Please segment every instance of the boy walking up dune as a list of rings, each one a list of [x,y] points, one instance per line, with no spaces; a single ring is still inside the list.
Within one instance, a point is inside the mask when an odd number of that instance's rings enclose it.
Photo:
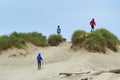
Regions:
[[[38,66],[38,70],[41,69],[41,61],[43,60],[40,53],[39,52],[37,58]]]

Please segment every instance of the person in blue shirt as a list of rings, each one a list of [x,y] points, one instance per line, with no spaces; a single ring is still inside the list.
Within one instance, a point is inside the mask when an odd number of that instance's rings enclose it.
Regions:
[[[59,36],[61,32],[61,29],[59,25],[58,24],[57,33]]]
[[[38,53],[37,58],[38,66],[38,70],[41,69],[41,63],[43,59],[40,53]]]

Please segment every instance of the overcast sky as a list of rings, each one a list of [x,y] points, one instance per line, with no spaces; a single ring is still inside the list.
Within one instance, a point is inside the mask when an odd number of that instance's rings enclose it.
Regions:
[[[120,0],[0,0],[0,35],[6,35],[10,34],[14,31],[21,32],[32,32],[34,31],[39,32],[48,37],[48,36],[52,34],[56,34],[56,29],[59,24],[62,30],[62,36],[66,38],[67,38],[68,41],[70,41],[73,33],[75,31],[78,29],[83,30],[87,32],[90,32],[90,28],[91,30],[89,23],[92,18],[94,18],[96,22],[96,26],[95,29],[101,28],[105,28],[116,35],[120,40],[120,37],[120,13]]]

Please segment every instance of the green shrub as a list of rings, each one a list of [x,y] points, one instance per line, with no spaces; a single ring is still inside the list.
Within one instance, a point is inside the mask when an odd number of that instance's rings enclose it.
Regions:
[[[94,32],[90,33],[83,43],[82,46],[89,51],[96,52],[101,52],[105,53],[106,39],[102,36],[101,35]]]
[[[42,46],[43,47],[48,45],[46,37],[44,36],[40,33],[35,32],[29,33],[19,33],[19,34],[15,32],[14,33],[10,35],[13,37],[19,38],[26,41],[27,42],[29,42],[37,46]]]
[[[23,47],[25,44],[26,43],[24,39],[19,38],[15,38],[14,41],[15,41],[14,46],[18,48],[23,48]]]
[[[82,47],[82,43],[83,43],[86,37],[87,33],[86,32],[81,30],[78,30],[74,32],[72,36],[72,44],[71,48],[76,50],[77,49],[81,48]]]
[[[105,29],[100,29],[96,30],[96,33],[99,33],[106,39],[107,43],[107,47],[114,51],[117,51],[117,46],[119,43],[119,41],[117,37],[113,34],[107,30]]]
[[[30,43],[31,43],[37,46],[43,46],[41,47],[46,46],[48,46],[48,43],[46,37],[44,36],[40,33],[35,32],[29,33],[20,33],[14,32],[9,36],[1,36],[0,39],[0,51],[4,50],[8,50],[7,49],[12,47],[23,48],[27,42]]]
[[[32,43],[37,46],[43,46],[41,47],[48,46],[47,40],[45,36],[44,37],[41,33],[33,32],[28,34],[28,38],[26,39],[27,41]]]
[[[25,45],[25,41],[19,38],[11,37],[7,36],[3,36],[1,37],[0,38],[0,50],[2,51],[3,50],[7,50],[9,48],[14,47],[12,46],[19,48],[24,48],[21,46]]]
[[[4,50],[8,49],[8,47],[12,46],[10,45],[9,44],[9,37],[7,36],[3,36],[1,37],[0,38],[0,50]]]
[[[55,46],[60,45],[58,44],[64,41],[64,40],[61,35],[60,35],[52,34],[54,35],[50,35],[48,39],[48,42],[50,46]]]
[[[85,39],[86,33],[85,31],[77,30],[77,32],[76,30],[72,36],[72,42],[75,46],[77,44],[81,45]]]
[[[89,51],[96,52],[101,52],[105,53],[105,47],[107,47],[116,52],[117,50],[117,46],[119,43],[119,41],[117,37],[113,34],[108,31],[109,30],[103,29],[99,29],[95,31],[90,33],[87,33],[83,31],[78,30],[74,32],[73,36],[72,37],[72,44],[71,48],[73,48],[77,46],[77,49],[81,47],[83,47]]]

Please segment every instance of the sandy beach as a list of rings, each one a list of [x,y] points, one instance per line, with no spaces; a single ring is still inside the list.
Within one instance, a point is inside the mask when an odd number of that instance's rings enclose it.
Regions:
[[[107,71],[115,69],[120,69],[120,47],[118,47],[118,52],[114,52],[108,49],[106,54],[100,53],[93,53],[89,52],[84,49],[80,49],[79,51],[75,51],[71,49],[70,50],[71,44],[72,43],[63,42],[65,43],[61,43],[59,46],[55,47],[48,47],[40,48],[42,47],[37,47],[31,44],[28,44],[26,49],[20,49],[12,48],[2,52],[2,53],[0,56],[0,80],[82,80],[86,78],[89,80],[120,80],[120,74],[116,74]],[[41,70],[37,70],[37,64],[36,57],[38,53],[41,53],[43,57],[43,65]],[[59,73],[85,73],[87,72],[91,72],[88,74],[82,74],[67,76],[63,75],[59,75]],[[92,74],[101,71],[105,71],[105,72],[95,75]]]

